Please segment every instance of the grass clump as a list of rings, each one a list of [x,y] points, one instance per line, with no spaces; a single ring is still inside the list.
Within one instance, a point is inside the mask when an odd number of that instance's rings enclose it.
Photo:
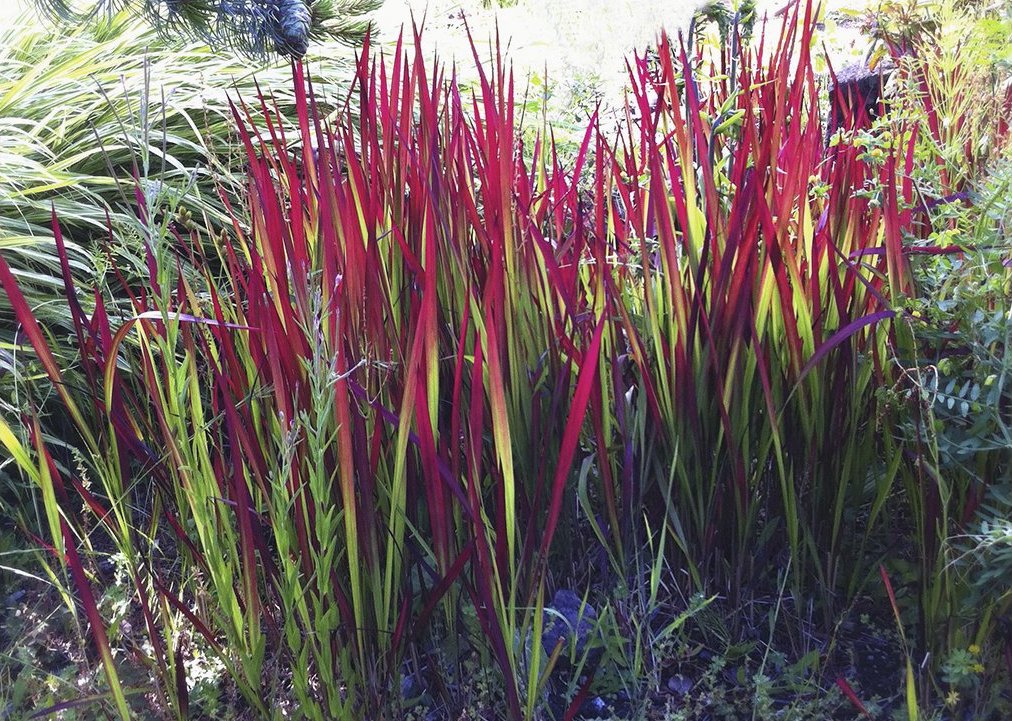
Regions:
[[[935,707],[1001,714],[1001,693],[979,693],[977,660],[1002,651],[981,643],[1008,598],[994,598],[983,617],[954,615],[969,585],[949,564],[947,536],[965,526],[984,501],[975,478],[948,465],[955,449],[935,422],[937,389],[923,383],[924,315],[955,312],[943,303],[952,269],[937,268],[937,284],[918,258],[953,259],[923,216],[913,165],[926,150],[919,126],[905,115],[845,129],[827,145],[811,49],[816,19],[810,4],[797,4],[767,51],[709,51],[661,38],[655,57],[633,59],[625,124],[614,138],[590,122],[569,165],[548,138],[523,145],[512,78],[498,50],[470,96],[401,43],[389,54],[363,47],[353,86],[359,114],[326,109],[301,65],[294,66],[292,118],[269,95],[243,96],[228,109],[247,172],[240,201],[223,192],[218,230],[178,221],[187,200],[170,192],[136,193],[129,235],[112,228],[107,281],[82,293],[58,208],[51,215],[70,349],[53,341],[12,263],[0,258],[0,281],[44,378],[21,415],[0,424],[0,440],[39,497],[46,572],[87,626],[104,678],[95,699],[109,715],[130,718],[135,702],[121,655],[141,660],[160,714],[183,720],[197,713],[196,680],[209,657],[228,680],[232,707],[257,718],[335,719],[486,716],[514,719],[869,716],[896,712],[914,720]],[[44,413],[59,405],[71,430],[64,445],[42,433]],[[107,594],[98,561],[111,555],[128,598]],[[971,448],[973,462],[1007,469],[1002,451]],[[996,336],[970,351],[997,359],[1004,342]],[[141,247],[140,260],[126,269],[131,243]],[[979,371],[950,362],[952,374]]]

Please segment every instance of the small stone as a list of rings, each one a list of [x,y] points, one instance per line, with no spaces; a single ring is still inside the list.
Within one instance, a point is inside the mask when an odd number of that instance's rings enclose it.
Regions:
[[[413,701],[422,696],[425,690],[414,674],[405,674],[401,680],[401,698],[406,701]]]
[[[596,610],[588,604],[584,605],[581,597],[569,589],[560,589],[555,593],[552,603],[546,607],[543,616],[543,625],[542,644],[546,652],[550,654],[557,644],[561,641],[566,644],[574,644],[577,659],[582,657],[594,632],[597,620]]]
[[[666,686],[669,692],[674,695],[681,697],[687,695],[691,690],[694,684],[689,678],[681,674],[675,674],[668,679]]]
[[[597,717],[602,716],[607,713],[608,708],[606,703],[600,696],[595,696],[584,702],[580,710],[582,715]]]

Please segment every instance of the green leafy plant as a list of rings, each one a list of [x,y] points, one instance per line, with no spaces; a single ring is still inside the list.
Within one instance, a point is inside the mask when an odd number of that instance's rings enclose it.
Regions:
[[[299,58],[305,55],[312,40],[329,39],[359,45],[368,29],[368,21],[363,17],[378,6],[377,0],[255,0],[237,3],[220,0],[136,0],[127,4],[131,12],[143,18],[165,35],[172,37],[183,35],[201,38],[214,47],[226,46],[255,57],[276,53]],[[36,7],[44,13],[67,23],[86,23],[104,15],[110,16],[120,11],[122,4],[112,0],[94,0],[87,11],[81,11],[73,0],[35,0]]]
[[[0,194],[0,245],[27,298],[41,320],[70,329],[68,310],[51,302],[64,283],[50,225],[54,205],[61,219],[71,273],[76,280],[91,284],[111,267],[99,245],[111,228],[120,238],[138,232],[134,222],[139,196],[159,215],[171,203],[180,221],[213,234],[232,223],[218,194],[223,190],[234,200],[242,189],[241,154],[228,102],[230,90],[252,94],[256,87],[250,63],[214,53],[205,45],[191,42],[181,44],[161,39],[120,13],[107,21],[97,21],[57,34],[35,24],[13,24],[0,31]],[[293,117],[293,95],[282,87],[290,72],[287,66],[256,67],[258,80],[275,88],[279,110]],[[6,296],[0,296],[0,347],[6,352],[0,362],[6,371],[13,365],[14,317]],[[337,50],[314,60],[328,77],[341,77],[352,63]],[[347,94],[347,83],[320,82],[317,89],[341,103]],[[0,398],[10,404],[17,391],[6,373]],[[137,258],[141,239],[124,247],[130,258]]]
[[[874,14],[874,34],[880,42],[877,54],[891,54],[898,69],[889,86],[893,120],[917,124],[919,162],[910,170],[916,174],[920,193],[929,200],[946,199],[969,188],[985,172],[988,162],[1001,156],[1008,140],[1006,119],[1012,102],[1012,88],[1007,81],[1009,19],[998,12],[975,10],[967,5],[947,0],[925,3],[897,2],[884,4]]]

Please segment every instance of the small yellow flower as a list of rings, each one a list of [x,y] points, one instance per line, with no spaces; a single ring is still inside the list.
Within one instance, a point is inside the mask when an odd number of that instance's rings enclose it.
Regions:
[[[975,673],[980,674],[984,672],[985,668],[982,664],[978,663],[977,663],[972,666],[972,669]]]
[[[968,648],[971,655],[976,655],[980,654],[981,650],[980,646],[976,644],[971,644]]]
[[[948,707],[953,708],[959,703],[960,697],[958,692],[954,690],[950,690],[945,699],[945,703]]]

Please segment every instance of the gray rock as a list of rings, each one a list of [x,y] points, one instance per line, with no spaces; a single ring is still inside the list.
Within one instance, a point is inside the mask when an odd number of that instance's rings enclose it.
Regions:
[[[603,717],[608,711],[608,705],[601,697],[596,696],[585,701],[581,708],[581,714],[585,716],[598,717]]]
[[[890,61],[882,61],[873,69],[864,62],[853,63],[842,68],[835,75],[835,80],[829,89],[830,111],[828,130],[830,135],[847,124],[847,120],[864,115],[871,120],[879,115],[879,105],[882,98],[881,90],[888,79],[895,70],[895,65]]]
[[[422,696],[425,690],[423,685],[419,681],[417,677],[413,674],[404,674],[401,679],[401,699],[412,701]]]
[[[565,655],[570,647],[575,647],[575,658],[580,659],[591,644],[597,620],[596,610],[589,604],[584,605],[581,597],[569,589],[559,589],[555,594],[551,604],[545,607],[543,618],[543,630],[542,643],[546,653],[550,654],[561,639],[567,646],[563,651]],[[596,663],[595,654],[600,657],[600,649],[591,649],[588,661]]]
[[[692,689],[694,684],[691,679],[681,674],[675,674],[669,678],[666,684],[667,690],[672,694],[676,696],[682,697],[688,694]]]

